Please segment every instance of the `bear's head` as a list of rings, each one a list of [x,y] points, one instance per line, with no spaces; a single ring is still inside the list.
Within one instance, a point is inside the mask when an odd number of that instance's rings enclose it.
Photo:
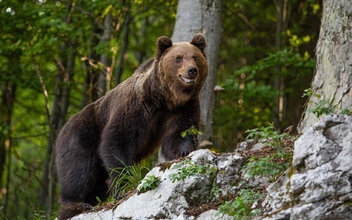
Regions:
[[[161,84],[167,89],[170,96],[169,98],[175,106],[184,104],[192,98],[197,98],[205,82],[208,72],[208,67],[206,57],[204,50],[206,45],[205,37],[201,34],[196,34],[190,42],[183,42],[173,43],[167,36],[159,37],[157,43],[157,50],[158,74],[160,74]]]

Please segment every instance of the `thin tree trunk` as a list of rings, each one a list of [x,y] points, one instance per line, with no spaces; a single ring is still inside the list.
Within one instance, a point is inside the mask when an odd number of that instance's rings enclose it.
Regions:
[[[319,37],[316,49],[316,59],[317,65],[311,88],[312,88],[313,93],[320,94],[321,98],[316,97],[314,95],[310,97],[306,108],[311,109],[318,103],[325,101],[331,106],[335,106],[337,113],[345,109],[352,110],[352,91],[351,87],[352,83],[352,63],[351,59],[352,47],[352,18],[351,14],[352,2],[348,0],[334,1],[336,0],[325,0],[323,3],[323,14]],[[305,113],[303,116],[298,128],[299,133],[302,133],[315,123],[319,119],[312,113]]]
[[[278,97],[275,96],[274,99],[273,114],[274,112],[274,124],[276,128],[280,128],[281,127],[282,117],[282,108],[280,108],[281,103],[280,102],[282,97],[281,88],[281,78],[279,73],[280,69],[280,67],[276,67],[275,70],[274,82],[274,86],[273,86],[276,91],[280,91],[280,93]],[[281,50],[282,34],[283,15],[283,11],[284,1],[282,0],[274,0],[275,5],[276,9],[276,19],[277,17],[275,36],[275,46],[277,50]]]
[[[17,77],[21,75],[21,70],[20,65],[13,66],[14,63],[20,64],[20,57],[21,53],[17,51],[8,54],[8,73],[9,79],[5,82],[0,84],[1,92],[0,120],[0,125],[2,128],[0,135],[0,189],[4,188],[8,190],[10,186],[11,170],[11,136],[12,128],[11,130],[12,114],[13,114],[15,97],[17,85],[15,81]],[[6,216],[9,199],[9,192],[6,192],[4,206],[2,210],[3,214]],[[2,182],[6,159],[7,157],[7,170],[6,187],[1,187],[3,186]]]
[[[91,32],[90,43],[90,51],[88,59],[84,61],[86,72],[86,77],[84,86],[83,91],[84,93],[82,101],[82,108],[94,101],[98,99],[97,92],[97,82],[99,75],[99,70],[93,65],[97,65],[96,64],[99,59],[99,56],[94,48],[98,45],[99,41],[98,37],[96,36],[100,36],[101,29],[99,27],[95,29],[94,29],[92,33]]]
[[[109,87],[111,76],[111,59],[109,55],[107,54],[102,54],[100,60],[101,64],[103,65],[101,74],[99,75],[98,82],[98,98],[99,98],[105,95],[108,90],[109,92]],[[113,19],[111,13],[109,13],[105,16],[104,21],[104,30],[102,35],[101,40],[104,44],[108,45],[110,41],[112,34],[112,25]]]
[[[197,1],[181,0],[178,2],[177,15],[174,31],[171,39],[176,42],[179,41],[190,41],[195,33],[202,33],[205,35],[207,42],[206,52],[208,64],[208,76],[200,96],[201,112],[201,130],[203,134],[201,137],[201,141],[206,140],[211,140],[213,133],[213,122],[215,106],[215,93],[214,89],[216,84],[217,66],[217,61],[218,61],[220,45],[222,29],[221,12],[221,0],[211,0]]]
[[[126,8],[127,6],[126,11],[125,20],[123,28],[122,44],[121,48],[119,52],[118,58],[116,63],[115,78],[115,85],[118,85],[120,82],[121,77],[123,70],[123,65],[124,59],[127,49],[128,46],[129,32],[130,29],[129,26],[132,20],[132,18],[130,10],[130,3],[128,2]]]
[[[13,107],[15,97],[16,89],[16,83],[12,81],[7,81],[0,86],[2,94],[1,95],[0,117],[1,117],[0,125],[2,130],[1,129],[0,138],[0,186],[2,186],[2,179],[5,167],[5,165],[6,157],[10,142],[11,124],[12,119]],[[13,57],[9,60],[12,60],[16,57]],[[11,67],[14,64],[10,63]]]

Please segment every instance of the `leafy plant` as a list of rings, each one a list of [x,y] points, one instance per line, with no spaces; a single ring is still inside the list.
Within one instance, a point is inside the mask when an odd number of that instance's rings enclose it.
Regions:
[[[227,214],[231,216],[233,216],[237,219],[242,219],[246,216],[250,216],[250,212],[251,210],[244,202],[241,197],[237,197],[232,201],[227,201],[219,206],[218,209],[219,212],[223,214]]]
[[[138,186],[137,191],[139,193],[143,193],[149,190],[152,190],[156,188],[160,183],[160,177],[157,177],[153,174],[146,176],[142,181],[140,185]]]
[[[220,190],[218,186],[214,183],[211,185],[210,193],[207,197],[207,202],[209,202],[219,194]]]
[[[333,114],[336,110],[336,106],[332,106],[329,102],[324,100],[325,101],[317,102],[313,102],[313,107],[304,111],[307,113],[313,113],[318,118],[319,118],[323,115]]]
[[[30,220],[43,220],[50,219],[48,215],[44,213],[46,212],[38,210],[37,210],[29,217],[25,219]],[[8,218],[3,218],[6,219]]]
[[[218,207],[218,211],[223,214],[227,214],[231,216],[233,216],[237,219],[243,219],[247,217],[252,216],[259,215],[261,211],[259,210],[251,210],[251,205],[256,202],[264,198],[264,195],[259,192],[258,190],[250,189],[241,189],[238,194],[238,195],[234,200],[225,202]]]
[[[285,164],[279,164],[272,162],[272,158],[262,158],[258,160],[254,159],[255,157],[250,159],[250,163],[249,161],[244,167],[245,171],[246,169],[246,174],[251,178],[255,176],[266,176],[273,177],[283,172],[287,169],[287,165]]]
[[[182,132],[181,131],[181,135],[184,139],[187,135],[199,135],[203,134],[203,133],[199,131],[193,126],[190,127],[190,128]]]
[[[248,133],[246,139],[255,139],[260,141],[267,140],[272,140],[276,142],[278,142],[284,138],[288,136],[288,134],[287,133],[283,133],[281,134],[276,130],[275,129],[273,123],[271,124],[268,125],[270,126],[258,128],[246,130],[245,133]]]
[[[352,113],[352,111],[348,109],[344,108],[346,109],[343,109],[340,113],[340,114],[351,115]]]
[[[316,102],[309,101],[312,103],[313,107],[306,110],[305,113],[312,113],[318,118],[319,118],[323,115],[334,114],[332,113],[336,112],[336,106],[333,106],[332,104],[325,100],[320,100],[322,101]],[[318,100],[322,98],[322,97],[320,94],[313,92],[311,88],[307,89],[305,89],[302,97],[308,96],[309,97],[313,96],[317,98]]]
[[[317,93],[314,93],[312,89],[310,88],[306,89],[305,89],[303,94],[302,97],[306,97],[306,96],[308,97],[315,96],[315,97],[320,99],[321,97],[321,95]]]
[[[248,133],[247,139],[255,139],[261,141],[266,140],[265,144],[269,145],[269,146],[274,148],[276,151],[271,157],[263,158],[259,158],[255,156],[251,157],[248,162],[244,167],[247,173],[251,178],[255,176],[266,176],[273,177],[277,175],[286,170],[288,166],[288,162],[291,161],[291,156],[292,158],[291,152],[286,150],[284,146],[280,143],[285,139],[289,138],[289,134],[285,133],[281,133],[274,128],[273,124],[269,124],[269,126],[247,130],[246,133]],[[284,158],[284,161],[288,161],[285,163],[280,163],[280,164],[273,162]]]
[[[216,173],[217,169],[216,167],[209,164],[203,165],[197,165],[193,163],[192,163],[190,159],[188,159],[183,162],[185,163],[176,164],[173,168],[177,170],[177,173],[171,174],[169,177],[172,183],[177,182],[175,181],[180,181],[192,176],[196,176],[203,175],[203,176],[212,175]]]

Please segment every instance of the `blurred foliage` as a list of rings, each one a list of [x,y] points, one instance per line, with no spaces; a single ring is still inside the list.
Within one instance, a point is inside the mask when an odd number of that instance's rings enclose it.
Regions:
[[[303,90],[310,86],[315,66],[314,51],[319,31],[321,11],[321,1],[303,1],[296,0],[287,2],[287,8],[284,8],[284,20],[282,24],[282,31],[279,39],[280,45],[276,44],[275,27],[277,22],[275,5],[273,1],[225,1],[223,9],[223,20],[224,24],[218,72],[218,83],[226,90],[217,92],[216,111],[214,123],[215,127],[213,141],[220,151],[230,151],[236,148],[240,141],[245,137],[244,132],[248,129],[262,126],[274,122],[275,118],[279,118],[279,124],[275,124],[276,128],[282,131],[287,127],[292,125],[296,127],[300,119],[306,99],[301,97]],[[282,103],[280,115],[273,110],[277,104],[275,100]],[[279,81],[279,88],[274,85]]]
[[[75,46],[76,55],[73,80],[70,84],[70,102],[67,119],[82,109],[83,97],[87,92],[84,88],[87,72],[85,60],[92,51],[99,55],[107,54],[115,61],[123,44],[122,29],[128,10],[131,14],[132,20],[129,26],[128,48],[124,56],[122,80],[127,79],[141,63],[154,55],[156,39],[162,35],[171,36],[176,18],[177,0],[168,1],[132,0],[128,9],[127,5],[128,1],[36,0],[0,0],[0,86],[1,97],[5,96],[5,86],[14,84],[16,89],[10,127],[0,118],[0,140],[5,140],[6,152],[6,162],[3,175],[0,181],[0,216],[9,219],[34,219],[45,218],[43,213],[44,207],[38,207],[40,183],[49,131],[48,120],[46,113],[44,96],[37,72],[39,71],[48,90],[49,105],[53,103],[55,83],[60,50],[60,46],[64,43]],[[281,96],[290,103],[294,103],[294,107],[287,105],[282,123],[282,128],[298,121],[293,115],[299,115],[303,109],[299,106],[306,101],[300,97],[304,89],[309,87],[314,67],[314,51],[320,24],[321,2],[312,0],[297,0],[289,1],[286,11],[287,16],[283,28],[280,48],[275,47],[275,34],[276,14],[274,1],[223,0],[223,32],[218,69],[218,82],[225,90],[217,93],[216,110],[213,141],[218,151],[230,151],[234,149],[246,130],[273,122],[273,112],[274,100]],[[113,15],[113,31],[111,40],[107,43],[102,43],[97,35],[101,34],[105,15],[109,13]],[[280,91],[273,87],[273,79],[278,76],[286,86]],[[143,165],[152,167],[153,161],[143,161]],[[55,198],[54,216],[59,208]],[[114,87],[114,74],[109,87]],[[98,65],[91,65],[97,70],[103,68]],[[295,108],[298,112],[292,112]]]

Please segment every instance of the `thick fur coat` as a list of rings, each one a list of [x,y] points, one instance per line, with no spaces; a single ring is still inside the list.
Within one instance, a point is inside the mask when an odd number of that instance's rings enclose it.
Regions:
[[[207,63],[204,51],[206,44],[204,35],[198,34],[189,42],[173,43],[168,37],[160,37],[157,42],[157,53],[155,58],[151,59],[140,66],[131,77],[116,87],[100,99],[90,104],[68,121],[59,134],[56,144],[56,163],[61,189],[60,196],[61,210],[59,219],[67,219],[97,204],[96,197],[103,201],[107,199],[109,186],[119,173],[111,173],[111,169],[125,165],[131,165],[139,162],[160,146],[163,157],[168,161],[188,154],[198,146],[197,135],[189,135],[184,138],[180,134],[191,127],[199,128],[200,111],[199,94],[207,76]]]

